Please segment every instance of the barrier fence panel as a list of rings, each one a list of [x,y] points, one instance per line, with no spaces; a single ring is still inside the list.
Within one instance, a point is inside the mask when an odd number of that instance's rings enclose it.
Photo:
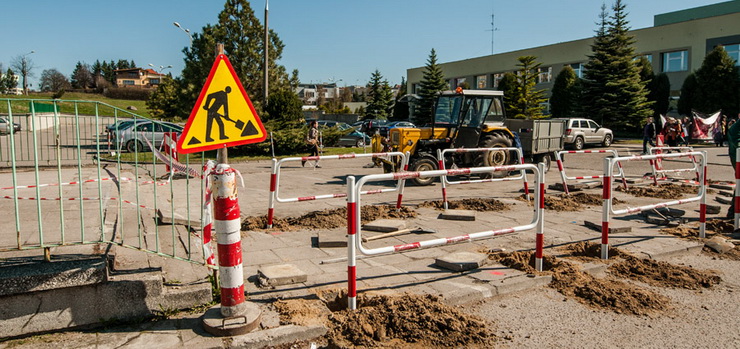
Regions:
[[[569,191],[567,183],[567,180],[596,179],[602,179],[602,186],[605,181],[603,175],[581,176],[566,176],[565,169],[562,159],[562,154],[584,154],[607,153],[613,154],[611,156],[615,158],[619,156],[617,151],[612,149],[607,150],[582,150],[560,151],[556,152],[556,161],[561,178],[564,192],[569,196]],[[620,176],[624,188],[627,189],[627,183],[621,163],[617,162],[619,172],[617,176]]]
[[[446,175],[441,177],[442,194],[444,209],[448,209],[448,203],[446,186],[453,184],[463,184],[478,183],[502,181],[522,180],[524,189],[525,196],[529,201],[529,189],[525,170],[520,170],[520,176],[500,178],[489,178],[473,180],[457,181],[449,181]],[[517,151],[519,164],[524,164],[524,158],[522,150],[520,148],[512,147],[507,148],[471,148],[443,149],[438,149],[438,163],[439,169],[443,170],[446,169],[445,162],[445,154],[449,153],[460,154],[476,152],[497,151]]]
[[[733,202],[734,216],[734,226],[735,230],[740,229],[740,147],[736,151],[735,174],[735,186]]]
[[[542,271],[542,263],[544,243],[544,194],[545,190],[544,175],[544,164],[521,164],[507,166],[467,168],[459,169],[392,173],[362,176],[357,182],[353,176],[348,177],[347,207],[348,227],[348,307],[352,310],[356,309],[356,249],[365,255],[379,255],[457,243],[505,235],[528,230],[535,230],[536,234],[535,259],[535,267],[538,271]],[[362,246],[361,225],[359,221],[361,215],[361,206],[362,186],[369,182],[389,180],[402,180],[414,178],[432,178],[436,177],[491,173],[502,171],[521,171],[523,170],[532,170],[535,177],[535,203],[534,216],[529,224],[502,229],[484,231],[452,237],[442,238],[370,249]]]
[[[699,234],[701,238],[705,238],[706,220],[706,198],[707,176],[707,164],[706,152],[679,153],[609,158],[604,159],[604,174],[602,218],[602,224],[601,259],[608,259],[609,233],[609,226],[611,215],[620,215],[638,212],[699,201],[700,203],[700,229]],[[652,162],[659,159],[664,159],[686,157],[697,157],[701,157],[700,168],[699,192],[697,196],[686,199],[675,200],[631,208],[617,210],[613,210],[612,200],[611,177],[613,169],[614,163],[621,161],[633,161],[648,160]]]
[[[404,170],[408,168],[408,155],[401,152],[388,152],[386,153],[376,153],[352,154],[317,156],[297,157],[289,157],[278,160],[273,158],[272,160],[270,184],[270,191],[268,203],[267,228],[272,228],[275,208],[275,203],[282,203],[297,202],[346,197],[347,195],[343,193],[338,193],[286,198],[279,197],[280,176],[282,165],[287,162],[329,160],[340,160],[369,157],[396,156],[401,158],[401,166]],[[405,180],[398,180],[397,185],[393,188],[370,190],[362,193],[365,194],[375,194],[391,192],[398,192],[396,208],[400,208],[405,184]]]
[[[203,242],[199,227],[204,226],[201,212],[206,188],[202,170],[191,168],[191,160],[199,168],[206,167],[202,154],[189,154],[182,163],[160,152],[162,130],[168,128],[165,124],[101,102],[62,100],[0,99],[0,113],[6,114],[11,123],[19,123],[20,130],[0,137],[0,163],[8,165],[9,171],[0,172],[0,210],[14,214],[13,219],[0,220],[0,252],[43,250],[48,260],[53,248],[62,252],[64,247],[94,244],[111,244],[198,264],[207,264],[202,252]],[[164,171],[165,164],[188,176],[176,181]],[[158,217],[183,224],[164,226],[156,224]],[[52,112],[36,113],[40,105]],[[141,145],[127,149],[127,145],[139,141]],[[139,130],[137,125],[150,125]]]
[[[700,177],[697,161],[692,155],[690,158],[692,166],[691,168],[685,168],[667,169],[663,168],[663,162],[661,159],[657,159],[651,162],[653,182],[657,184],[657,181],[667,179],[666,174],[673,173],[694,172],[696,177],[697,185]],[[678,146],[674,147],[666,146],[657,146],[649,148],[649,155],[662,154],[666,151],[677,151],[681,153],[693,152],[694,151],[693,147],[687,146]]]

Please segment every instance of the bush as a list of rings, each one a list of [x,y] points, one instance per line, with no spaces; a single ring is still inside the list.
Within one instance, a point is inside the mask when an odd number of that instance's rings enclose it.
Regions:
[[[308,126],[290,128],[280,127],[274,127],[278,124],[269,123],[265,125],[268,130],[268,139],[262,143],[240,146],[233,148],[235,155],[271,155],[270,136],[270,129],[272,129],[272,133],[276,156],[293,155],[304,153],[309,153],[305,141],[308,130]],[[336,128],[321,128],[324,147],[332,147],[337,146],[339,139],[342,135],[352,130],[341,131]]]
[[[139,100],[148,100],[150,96],[154,89],[135,88],[126,88],[112,87],[105,89],[104,93],[103,93],[105,97],[116,99]]]

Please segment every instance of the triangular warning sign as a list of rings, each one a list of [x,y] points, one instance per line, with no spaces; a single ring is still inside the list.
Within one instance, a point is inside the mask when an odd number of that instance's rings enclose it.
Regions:
[[[226,55],[219,55],[216,59],[204,86],[186,124],[182,134],[178,139],[177,148],[178,152],[184,154],[246,144],[262,142],[266,139],[266,131],[251,102]]]

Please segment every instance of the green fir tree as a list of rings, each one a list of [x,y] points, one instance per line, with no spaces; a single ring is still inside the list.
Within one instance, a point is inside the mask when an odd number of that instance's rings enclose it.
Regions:
[[[421,99],[413,117],[412,122],[419,126],[427,125],[431,124],[433,120],[432,111],[438,92],[448,89],[448,84],[445,80],[442,70],[437,64],[436,50],[432,49],[428,58],[420,85],[419,95]]]

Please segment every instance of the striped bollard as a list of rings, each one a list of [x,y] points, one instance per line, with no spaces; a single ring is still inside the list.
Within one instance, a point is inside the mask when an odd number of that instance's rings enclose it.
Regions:
[[[557,153],[558,155],[556,159],[557,166],[562,179],[563,189],[566,195],[569,195],[566,176],[565,176],[563,164],[561,158],[561,156]]]
[[[269,199],[268,207],[267,224],[266,228],[272,228],[273,224],[275,199],[277,184],[277,160],[273,157],[272,162],[270,182],[270,191],[268,201]]]
[[[225,317],[239,316],[245,310],[245,304],[240,227],[241,223],[236,184],[236,171],[227,164],[218,164],[213,177],[214,211],[214,225],[217,233],[219,268],[221,276],[219,282],[221,293],[221,314]]]
[[[545,170],[543,162],[537,165],[538,168],[537,179],[539,190],[536,194],[536,198],[538,210],[537,214],[538,218],[538,222],[536,228],[536,244],[535,267],[537,271],[543,271],[543,260],[544,238],[544,230],[545,194],[544,170]]]
[[[702,157],[702,161],[700,175],[700,182],[702,195],[700,201],[700,237],[705,239],[706,235],[706,192],[708,180],[707,179],[707,174],[708,170],[707,165],[707,158],[706,151],[703,151]]]
[[[526,176],[526,170],[521,170],[520,173],[522,175],[523,179],[523,183],[525,196],[529,202],[529,185]],[[520,164],[524,164],[525,162],[523,155],[520,158]]]
[[[405,180],[401,179],[398,184],[399,191],[397,199],[396,207],[397,211],[400,211],[402,203],[403,193],[405,186]],[[410,156],[410,152],[406,152],[405,156],[406,155],[404,160],[402,161],[403,165],[403,172],[407,172],[408,170],[408,165]]]
[[[603,192],[602,197],[603,201],[602,216],[602,228],[601,251],[601,259],[608,259],[609,239],[609,225],[611,206],[612,202],[611,197],[611,173],[613,166],[609,158],[604,158],[604,171]]]
[[[348,309],[352,310],[356,310],[356,295],[357,291],[356,280],[356,234],[358,225],[357,218],[357,200],[355,188],[355,177],[350,175],[347,179],[347,219],[348,239],[347,243],[348,249],[348,292],[347,296],[348,302]]]
[[[448,208],[448,202],[446,188],[446,182],[447,176],[445,175],[440,177],[441,186],[443,202],[443,206],[446,211]],[[445,169],[444,163],[444,159],[442,154],[442,150],[438,148],[438,168],[441,169]]]
[[[740,229],[740,161],[740,157],[737,155],[740,155],[740,147],[736,151],[735,174],[735,180],[734,203],[734,229]]]
[[[204,176],[206,179],[203,207],[202,217],[203,235],[203,252],[207,265],[215,265],[215,257],[211,247],[212,235],[212,189],[208,179],[210,175],[211,168],[210,164],[204,166]]]

